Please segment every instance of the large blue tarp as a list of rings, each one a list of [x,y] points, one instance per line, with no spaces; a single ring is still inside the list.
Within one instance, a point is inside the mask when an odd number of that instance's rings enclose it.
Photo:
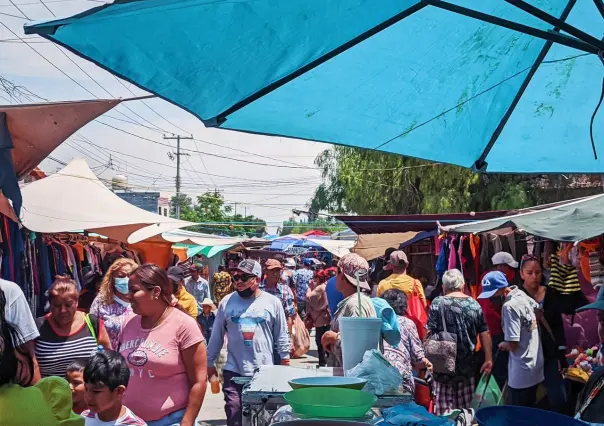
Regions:
[[[472,167],[499,126],[546,42],[541,39],[431,6],[415,0],[147,0],[143,1],[120,1],[65,19],[26,25],[26,33],[39,33],[141,87],[190,111],[206,123],[227,129],[308,139],[396,153],[430,160]],[[555,44],[537,71],[486,160],[490,172],[604,172],[604,162],[594,159],[589,137],[589,120],[598,101],[604,70],[598,56]],[[552,27],[502,0],[452,0],[456,4],[547,31]],[[578,0],[566,21],[600,39],[603,35],[604,21],[592,1]],[[553,15],[560,17],[569,0],[532,0],[528,2]],[[604,157],[604,110],[595,122],[594,133],[600,157]],[[334,50],[342,52],[312,69],[313,62]],[[301,74],[273,91],[271,85],[292,74]],[[355,39],[370,32],[371,36],[354,45]]]

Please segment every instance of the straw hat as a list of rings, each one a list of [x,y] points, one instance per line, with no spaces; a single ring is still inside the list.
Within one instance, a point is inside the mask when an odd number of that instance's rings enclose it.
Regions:
[[[214,310],[216,308],[212,300],[208,298],[206,298],[202,301],[201,305],[207,305],[211,306],[212,310]]]

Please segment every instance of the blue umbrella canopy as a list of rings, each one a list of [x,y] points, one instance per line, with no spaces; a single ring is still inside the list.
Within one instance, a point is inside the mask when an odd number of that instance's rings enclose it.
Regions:
[[[604,120],[592,117],[600,99],[604,69],[601,57],[604,8],[603,0],[532,0],[527,3],[509,0],[283,0],[119,0],[69,18],[25,25],[26,34],[38,33],[140,87],[183,108],[200,118],[205,125],[240,131],[300,138],[384,151],[493,172],[604,172],[604,163],[596,155],[598,141],[604,141]],[[572,26],[572,33],[558,31],[562,20]],[[597,144],[592,148],[590,129]]]

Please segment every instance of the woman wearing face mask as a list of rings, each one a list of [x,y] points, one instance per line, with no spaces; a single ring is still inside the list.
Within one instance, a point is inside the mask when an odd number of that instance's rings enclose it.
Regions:
[[[53,283],[49,291],[50,313],[36,320],[40,335],[35,342],[35,353],[42,377],[54,376],[65,377],[67,368],[75,358],[87,358],[97,350],[97,346],[101,345],[107,349],[111,349],[110,341],[102,320],[92,314],[86,314],[77,310],[79,294],[75,282],[69,277],[58,276]]]
[[[132,260],[125,258],[119,258],[108,269],[101,283],[98,294],[95,298],[90,308],[90,313],[95,315],[103,320],[109,336],[111,344],[113,348],[117,348],[118,337],[125,319],[132,312],[128,298],[128,278],[130,274],[138,265]]]
[[[523,283],[521,288],[540,305],[541,311],[537,314],[543,351],[545,384],[551,410],[566,414],[569,410],[566,403],[567,397],[562,375],[562,370],[568,366],[565,354],[565,339],[563,323],[561,314],[553,310],[544,302],[547,290],[542,284],[542,269],[538,258],[531,255],[524,255],[520,265],[520,275]]]
[[[182,311],[180,306],[174,303],[172,298],[173,286],[165,270],[153,264],[147,264],[139,267],[130,275],[129,284],[131,307],[135,315],[129,316],[123,326],[119,341],[119,351],[126,360],[132,374],[124,397],[123,403],[150,426],[194,426],[202,404],[206,389],[206,347],[200,328],[194,319]]]

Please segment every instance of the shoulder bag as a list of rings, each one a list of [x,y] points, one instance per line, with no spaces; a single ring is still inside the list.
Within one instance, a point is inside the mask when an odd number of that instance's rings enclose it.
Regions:
[[[443,332],[434,333],[430,333],[424,343],[424,349],[426,358],[433,364],[433,369],[435,373],[450,375],[454,375],[456,366],[457,342],[457,338],[456,334],[447,332],[444,308],[444,301],[441,301],[439,308],[440,310],[443,328]]]

